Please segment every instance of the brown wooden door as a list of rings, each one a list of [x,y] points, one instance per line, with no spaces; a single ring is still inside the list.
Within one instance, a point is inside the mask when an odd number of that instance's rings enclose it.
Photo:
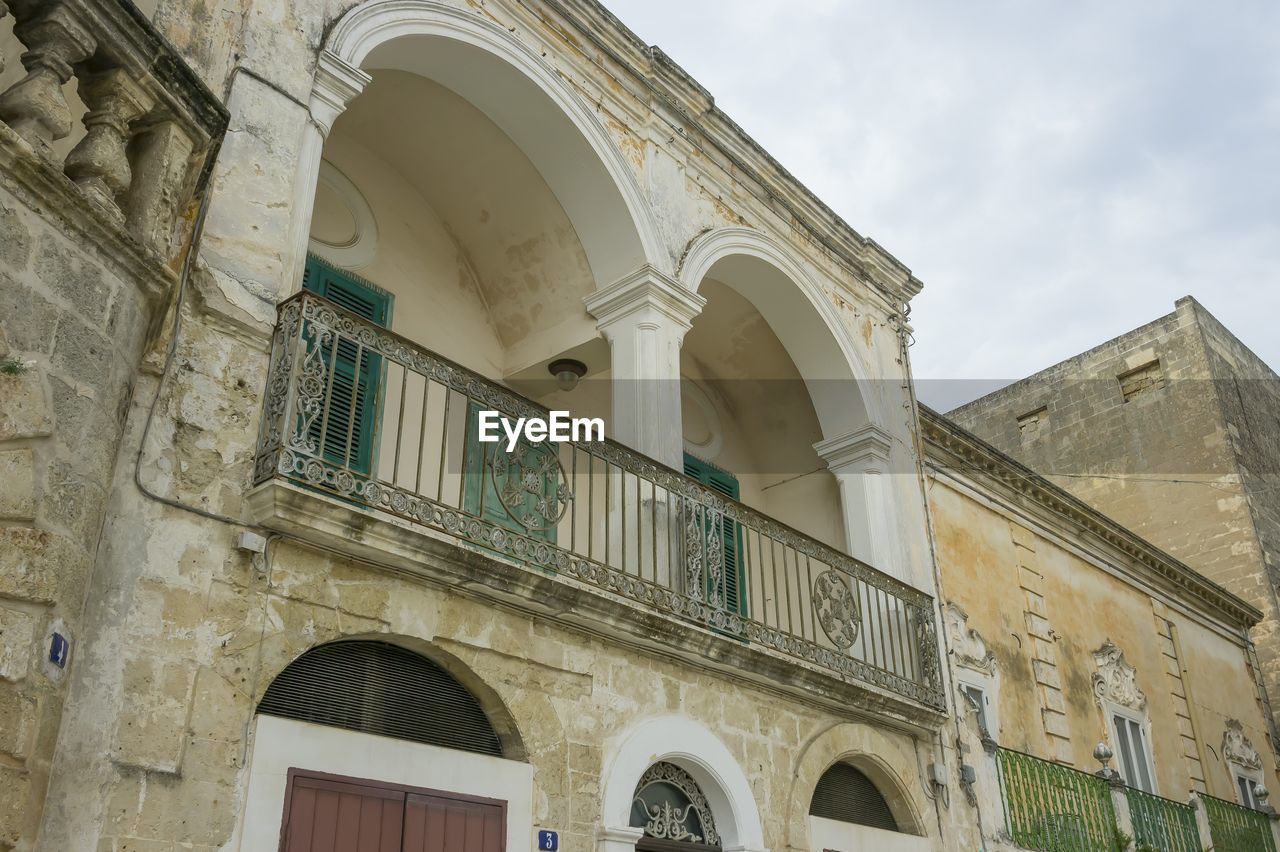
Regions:
[[[291,791],[287,801],[285,852],[400,852],[403,823],[405,793],[398,790],[299,775],[293,777]]]
[[[505,845],[505,802],[482,799],[291,769],[286,797],[281,849],[285,852],[503,852]]]
[[[402,852],[502,852],[504,844],[503,830],[504,814],[501,805],[432,795],[409,794],[406,803]]]

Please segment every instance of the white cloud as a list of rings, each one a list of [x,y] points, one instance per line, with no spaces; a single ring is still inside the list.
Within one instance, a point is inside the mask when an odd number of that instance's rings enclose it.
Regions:
[[[1268,362],[1280,368],[1280,62],[1280,5],[1271,0],[1243,0],[1226,6],[1189,2],[1059,3],[1006,0],[870,2],[612,0],[609,7],[644,40],[658,44],[711,91],[720,106],[856,229],[884,245],[923,279],[927,288],[914,304],[916,374],[925,379],[1016,379],[1170,311],[1177,297],[1193,294]]]

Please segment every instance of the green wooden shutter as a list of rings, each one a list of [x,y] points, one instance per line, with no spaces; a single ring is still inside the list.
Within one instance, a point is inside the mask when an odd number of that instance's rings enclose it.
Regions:
[[[331,343],[322,349],[326,365],[332,360],[334,364],[327,425],[318,417],[312,427],[312,437],[319,442],[323,456],[326,460],[343,466],[356,473],[368,475],[371,470],[381,363],[379,356],[367,350],[361,352],[353,339],[340,337],[335,358]],[[304,288],[381,327],[387,327],[390,313],[390,296],[329,265],[315,256],[308,256],[303,279]],[[351,423],[350,446],[348,451],[348,427]]]
[[[723,525],[724,576],[726,585],[722,588],[708,588],[708,595],[727,601],[728,607],[745,616],[747,612],[744,566],[739,556],[742,535],[740,526],[726,518]],[[732,474],[685,452],[683,462],[686,475],[736,501],[740,496],[739,482]]]
[[[540,518],[533,530],[518,521],[508,512],[496,486],[490,466],[495,454],[506,454],[506,438],[504,432],[500,443],[481,443],[478,438],[480,405],[472,400],[468,406],[466,438],[463,510],[486,521],[523,535],[554,544],[556,540],[556,527],[540,528],[550,522]],[[554,500],[560,479],[547,476],[541,482],[542,493],[534,493],[519,485],[508,500],[513,501],[514,511],[536,516],[535,505],[539,498]],[[521,437],[519,450],[527,460],[541,460],[556,453],[556,445],[552,443],[530,444]]]

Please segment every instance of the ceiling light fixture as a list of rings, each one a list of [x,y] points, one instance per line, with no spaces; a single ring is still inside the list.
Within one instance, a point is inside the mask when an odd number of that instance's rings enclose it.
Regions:
[[[558,387],[563,390],[572,391],[587,371],[586,365],[580,361],[572,359],[559,359],[550,363],[548,370],[555,378]]]

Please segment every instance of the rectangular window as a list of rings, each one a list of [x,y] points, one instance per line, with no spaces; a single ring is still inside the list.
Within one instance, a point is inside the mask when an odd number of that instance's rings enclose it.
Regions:
[[[1250,808],[1257,809],[1258,802],[1253,792],[1254,783],[1253,780],[1242,775],[1237,775],[1236,779],[1238,790],[1239,803]]]
[[[1126,783],[1140,790],[1155,794],[1155,788],[1149,750],[1141,722],[1122,714],[1116,713],[1112,717],[1121,772]]]
[[[964,696],[971,706],[975,709],[981,730],[993,735],[989,721],[987,710],[988,709],[986,691],[974,685],[962,684],[961,689]]]
[[[723,602],[729,610],[736,610],[741,616],[747,614],[744,568],[739,555],[742,536],[739,526],[726,518],[723,524],[723,560],[724,568],[722,581],[713,586],[709,579],[707,593],[712,600]],[[733,475],[707,462],[685,453],[683,459],[684,473],[691,478],[734,500],[740,497],[739,483]]]

